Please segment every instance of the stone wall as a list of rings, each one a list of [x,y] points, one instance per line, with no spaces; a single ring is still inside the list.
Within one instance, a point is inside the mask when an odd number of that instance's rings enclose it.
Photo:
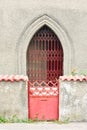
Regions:
[[[73,51],[72,50],[70,54],[66,53],[71,50],[67,47],[64,51],[65,55],[64,53],[65,58],[64,59],[65,65],[64,72],[70,68],[68,66],[70,63],[66,64],[66,56],[72,56],[68,60],[69,63],[71,61],[71,65],[70,69],[72,69],[72,67],[77,67],[75,68],[79,70],[77,71],[81,71],[87,68],[87,18],[87,1],[85,0],[86,2],[81,1],[83,0],[73,0],[73,3],[69,0],[57,0],[53,1],[47,0],[46,1],[40,0],[33,0],[35,1],[29,0],[19,0],[21,1],[15,0],[0,0],[0,74],[20,74],[24,74],[25,76],[26,68],[26,61],[24,66],[22,66],[23,62],[19,62],[19,60],[22,59],[25,61],[27,48],[25,50],[26,40],[24,43],[24,39],[26,39],[26,35],[25,33],[29,30],[31,30],[28,32],[29,38],[28,42],[29,44],[31,38],[30,36],[33,32],[32,37],[36,32],[40,26],[35,30],[37,23],[36,23],[40,17],[45,16],[45,15],[52,19],[54,21],[55,21],[54,28],[53,28],[51,23],[50,25],[50,29],[54,29],[54,31],[56,34],[56,30],[62,31],[57,27],[55,25],[59,25],[65,34],[66,34],[70,44],[68,46],[66,40],[64,40],[65,46],[67,45],[67,46],[71,47]],[[20,45],[20,58],[17,57],[19,56],[16,52],[19,52],[19,47]],[[32,28],[32,23],[35,23],[35,28]],[[39,22],[38,25],[40,25],[42,21],[46,21],[45,18],[44,20]],[[19,68],[21,65],[21,72],[19,73]],[[62,46],[63,44],[61,38],[59,38],[61,42]],[[60,35],[64,38],[65,35],[61,34]],[[50,20],[46,22],[48,23]],[[23,48],[24,51],[21,50]],[[69,73],[65,73],[63,74],[67,74]],[[60,37],[59,34],[58,37]],[[18,62],[19,63],[19,67],[18,64]]]
[[[19,118],[21,119],[25,119],[28,118],[28,100],[27,102],[28,98],[27,83],[27,81],[24,81],[20,79],[21,80],[15,80],[11,81],[11,78],[9,81],[7,78],[7,82],[4,78],[4,80],[1,80],[0,83],[0,116],[10,117],[10,118],[15,115]]]
[[[87,77],[71,77],[73,78],[67,77],[65,79],[63,75],[62,78],[60,76],[60,107],[59,105],[60,109],[59,114],[60,112],[59,120],[63,120],[63,121],[67,120],[72,121],[87,121],[87,80],[86,82],[87,78]]]

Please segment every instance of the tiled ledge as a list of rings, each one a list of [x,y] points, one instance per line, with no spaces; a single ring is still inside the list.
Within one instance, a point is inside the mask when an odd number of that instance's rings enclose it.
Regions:
[[[73,80],[74,81],[85,81],[83,80],[87,81],[87,76],[81,75],[77,75],[73,76],[73,75],[68,76],[64,75],[66,76],[60,76],[59,79],[63,81],[65,80],[69,81]]]
[[[21,81],[28,81],[28,77],[23,75],[0,75],[0,81],[12,81],[10,82],[18,81],[16,82]]]

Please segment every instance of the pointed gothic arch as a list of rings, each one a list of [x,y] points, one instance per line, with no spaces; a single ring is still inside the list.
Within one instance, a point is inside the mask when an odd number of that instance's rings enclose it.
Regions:
[[[37,81],[40,82],[44,81],[47,82],[51,81],[56,82],[56,79],[63,75],[63,49],[61,43],[59,39],[53,31],[54,30],[52,30],[46,25],[45,25],[41,27],[34,35],[31,40],[27,50],[27,74],[30,81],[31,82]]]
[[[74,53],[73,53],[74,51],[73,46],[70,41],[68,36],[67,35],[67,34],[63,28],[62,29],[61,25],[54,20],[48,16],[47,15],[43,15],[43,16],[37,19],[33,22],[31,23],[33,24],[28,24],[24,30],[23,31],[19,39],[17,47],[17,72],[18,74],[22,74],[26,75],[26,69],[27,71],[26,66],[27,68],[26,62],[27,64],[26,59],[26,57],[27,49],[31,40],[33,36],[37,31],[38,30],[43,26],[46,25],[54,31],[54,32],[58,37],[62,45],[64,53],[63,69],[63,74],[70,74],[71,72],[72,67],[73,65]]]

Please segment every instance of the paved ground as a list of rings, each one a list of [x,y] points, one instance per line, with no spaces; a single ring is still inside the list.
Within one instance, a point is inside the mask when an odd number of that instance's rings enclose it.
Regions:
[[[9,124],[0,124],[0,130],[87,130],[87,123],[86,122],[84,123],[80,122],[82,123],[74,123],[64,124],[60,125],[60,124],[53,123],[49,122],[51,123],[43,122],[45,123],[31,123],[27,124],[27,123],[22,124],[24,123],[20,123],[16,124],[18,123],[15,123],[11,124],[13,123]]]

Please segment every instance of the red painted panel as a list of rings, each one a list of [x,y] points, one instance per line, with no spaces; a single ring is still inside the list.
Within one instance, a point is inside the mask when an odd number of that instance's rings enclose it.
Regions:
[[[40,82],[35,81],[34,83],[29,82],[28,93],[29,97],[27,98],[29,98],[28,102],[29,108],[29,115],[28,115],[30,119],[34,119],[38,118],[38,120],[57,120],[59,116],[59,91],[58,82],[54,83],[51,81],[50,81],[47,83],[43,81],[39,83]]]
[[[29,107],[30,105],[29,112],[29,118],[32,119],[47,120],[57,120],[59,116],[58,103],[59,105],[58,96],[54,96],[50,97],[52,96],[46,97],[37,97],[39,96],[35,97],[31,96],[30,98]]]

